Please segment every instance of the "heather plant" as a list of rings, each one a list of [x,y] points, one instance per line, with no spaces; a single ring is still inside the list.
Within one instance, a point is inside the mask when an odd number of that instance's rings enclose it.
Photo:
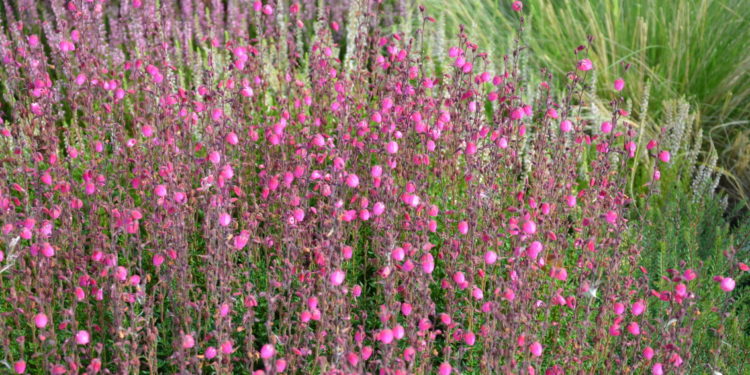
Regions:
[[[5,3],[0,41],[2,92],[0,215],[0,337],[3,366],[15,373],[345,374],[468,373],[689,373],[700,367],[691,348],[700,307],[714,303],[730,316],[736,308],[732,293],[747,270],[745,253],[727,247],[724,265],[710,270],[685,264],[667,270],[640,265],[648,243],[631,231],[636,200],[627,193],[636,154],[648,158],[649,184],[640,200],[656,198],[661,173],[676,168],[667,136],[639,141],[640,134],[628,117],[619,79],[601,122],[584,113],[591,74],[601,69],[588,58],[591,40],[570,52],[577,63],[569,67],[562,87],[543,69],[540,82],[531,82],[524,72],[523,18],[512,50],[493,61],[459,29],[457,43],[446,48],[451,64],[437,70],[425,46],[434,18],[420,10],[414,36],[386,32],[394,4],[360,0],[351,6],[344,35],[333,7],[319,3],[161,1],[135,0],[118,3],[91,1]]]

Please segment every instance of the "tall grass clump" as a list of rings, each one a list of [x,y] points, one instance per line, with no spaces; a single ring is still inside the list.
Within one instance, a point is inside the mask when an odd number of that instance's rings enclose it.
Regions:
[[[572,60],[569,53],[581,44],[580,35],[594,35],[590,56],[595,65],[608,68],[596,73],[596,92],[607,93],[611,91],[610,83],[621,76],[629,81],[624,91],[634,105],[634,114],[647,117],[646,125],[655,133],[666,118],[663,103],[684,95],[699,113],[699,122],[706,134],[706,150],[713,143],[722,154],[719,163],[726,175],[725,185],[738,199],[747,198],[750,175],[746,149],[750,149],[746,130],[750,123],[750,51],[750,2],[742,0],[693,0],[670,1],[646,0],[560,1],[531,0],[522,2],[529,25],[527,42],[532,51],[530,61],[533,66],[548,68],[562,78]],[[448,2],[427,0],[428,9],[445,10],[445,22],[450,28],[463,23],[481,46],[494,50],[502,50],[512,45],[512,32],[517,16],[512,9],[512,1],[469,0]],[[639,113],[639,105],[650,96],[651,107],[646,113]],[[631,64],[627,73],[620,68],[623,63]]]
[[[746,254],[727,247],[721,267],[705,268],[685,263],[666,270],[643,262],[651,249],[633,231],[633,218],[661,193],[661,176],[679,168],[665,132],[652,137],[627,120],[626,98],[615,90],[595,122],[583,110],[593,73],[608,69],[589,60],[591,38],[575,51],[562,81],[549,70],[533,81],[526,73],[525,44],[519,37],[507,53],[490,58],[463,32],[445,49],[451,63],[436,70],[425,45],[435,18],[420,10],[414,36],[386,32],[395,2],[357,1],[346,16],[352,28],[343,34],[331,8],[318,1],[313,23],[304,17],[310,4],[297,2],[132,0],[119,3],[92,1],[6,3],[0,38],[2,97],[0,129],[0,364],[9,373],[279,374],[632,373],[692,373],[706,365],[692,348],[704,306],[717,309],[721,322],[737,321],[735,296],[748,272]],[[638,198],[629,194],[636,157],[647,176]],[[727,375],[743,369],[729,359],[711,364]],[[721,356],[729,334],[705,347]]]

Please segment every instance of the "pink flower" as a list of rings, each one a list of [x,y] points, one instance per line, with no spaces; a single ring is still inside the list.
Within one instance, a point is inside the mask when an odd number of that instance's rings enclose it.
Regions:
[[[475,344],[476,340],[476,336],[473,332],[469,331],[465,333],[464,332],[463,339],[464,341],[467,345],[472,346]]]
[[[472,296],[477,300],[482,300],[484,296],[482,289],[475,287],[472,291]]]
[[[303,221],[305,217],[305,211],[301,208],[297,208],[293,210],[293,216],[296,222],[299,223]]]
[[[566,281],[568,276],[567,271],[565,268],[555,267],[553,267],[550,272],[550,276],[560,281]]]
[[[422,256],[420,260],[423,271],[424,272],[428,274],[432,273],[434,269],[434,259],[432,255],[433,254],[427,253]]]
[[[625,84],[625,81],[621,78],[619,78],[614,81],[614,88],[616,91],[620,91],[624,88]]]
[[[568,195],[564,198],[566,199],[566,204],[571,208],[576,206],[577,202],[577,197],[574,195]]]
[[[386,344],[390,344],[394,339],[394,335],[392,330],[390,329],[383,329],[378,335],[377,339],[383,343]]]
[[[605,121],[601,123],[601,129],[602,133],[606,134],[611,133],[613,129],[613,125],[612,123],[608,121]]]
[[[222,353],[227,354],[231,354],[233,351],[233,345],[231,341],[228,340],[223,343],[222,343],[221,347]]]
[[[640,333],[640,328],[637,322],[632,322],[628,324],[627,329],[630,334],[635,335],[639,335]]]
[[[211,116],[214,121],[219,121],[222,119],[223,115],[223,110],[219,108],[213,108],[211,112]]]
[[[394,154],[398,152],[399,148],[398,143],[395,142],[395,141],[391,141],[387,143],[386,147],[386,151],[390,154]]]
[[[153,128],[149,125],[145,125],[141,127],[141,132],[144,137],[148,138],[152,136],[153,136],[154,132]]]
[[[195,341],[192,335],[186,334],[188,335],[184,335],[182,339],[182,347],[185,349],[189,349],[194,347],[195,343]]]
[[[39,313],[35,315],[34,320],[35,326],[38,328],[44,328],[48,323],[48,317],[43,313]]]
[[[731,292],[735,287],[736,285],[736,281],[731,278],[727,277],[722,279],[720,282],[720,287],[723,291],[727,292]]]
[[[516,108],[511,111],[511,119],[514,120],[519,120],[523,118],[524,114],[524,112],[522,108]]]
[[[561,131],[566,133],[571,131],[573,125],[571,121],[566,119],[567,120],[563,120],[560,125],[560,129]]]
[[[458,229],[461,234],[466,235],[468,232],[468,223],[465,221],[460,221],[458,225]]]
[[[262,359],[268,359],[274,356],[275,354],[275,350],[272,344],[266,344],[262,346],[260,353]]]
[[[26,369],[26,362],[22,360],[21,360],[14,362],[14,370],[16,374],[21,374],[25,373]]]
[[[357,175],[355,174],[349,174],[346,178],[346,184],[351,188],[356,188],[359,184],[359,179]]]
[[[233,244],[235,248],[235,249],[240,250],[245,247],[248,242],[250,238],[250,232],[246,230],[242,230],[239,235],[233,238]]]
[[[75,46],[71,41],[67,40],[63,40],[59,42],[59,49],[63,52],[70,52],[75,50]]]
[[[536,341],[529,346],[529,350],[534,357],[539,357],[542,355],[543,349],[542,345],[537,341]]]
[[[688,269],[684,271],[683,277],[686,281],[690,281],[694,280],[697,276],[696,272],[695,271],[691,269]]]
[[[577,69],[581,71],[588,71],[592,69],[593,69],[593,65],[591,61],[588,59],[583,59],[578,61],[577,65]]]
[[[664,375],[663,366],[661,363],[657,363],[653,365],[652,370],[652,375]]]
[[[412,310],[412,305],[408,303],[402,303],[401,306],[401,311],[404,316],[408,316],[411,314]]]
[[[48,258],[54,256],[55,252],[55,249],[48,243],[46,242],[41,245],[41,251],[44,256]]]
[[[212,346],[211,346],[206,349],[204,354],[206,359],[213,359],[218,354],[216,348]]]
[[[524,233],[528,234],[532,234],[536,233],[537,228],[535,223],[530,220],[526,220],[522,225],[522,229]]]
[[[464,273],[459,271],[459,272],[454,273],[452,277],[453,281],[457,284],[463,284],[465,281],[465,277]]]
[[[645,359],[650,360],[653,358],[654,354],[654,350],[650,347],[646,347],[643,351],[642,353]]]
[[[610,224],[615,224],[617,220],[618,214],[614,211],[608,211],[605,215],[605,217],[606,221]]]
[[[452,367],[449,363],[445,362],[443,363],[441,363],[438,370],[438,374],[441,375],[450,375],[452,371]]]
[[[237,134],[233,132],[229,132],[225,138],[226,142],[232,145],[237,145],[239,140]]]
[[[284,372],[287,366],[287,362],[285,359],[281,358],[279,360],[278,358],[275,362],[276,371],[279,373]]]
[[[391,251],[391,255],[392,259],[399,262],[404,260],[405,258],[405,253],[404,249],[400,247],[396,247]]]
[[[536,259],[543,249],[543,245],[538,241],[533,241],[529,246],[526,251],[527,256],[532,259]]]
[[[512,4],[512,9],[517,12],[519,12],[522,10],[523,6],[522,2],[520,1],[514,1]]]
[[[231,216],[227,213],[221,213],[219,217],[219,223],[220,225],[225,227],[229,225],[231,221]]]
[[[675,291],[676,295],[682,297],[686,297],[687,295],[687,287],[684,283],[680,283],[675,286]]]
[[[167,190],[165,185],[159,184],[161,185],[157,185],[154,190],[154,194],[159,197],[165,197],[167,194]]]
[[[89,343],[90,341],[90,336],[88,332],[84,330],[81,330],[77,332],[75,336],[75,340],[78,345],[85,345]]]
[[[645,301],[641,300],[637,300],[631,307],[631,312],[634,316],[638,316],[642,314],[645,310],[646,306]]]
[[[664,150],[660,152],[658,156],[659,156],[660,161],[661,161],[664,163],[669,163],[671,157],[669,151]]]
[[[341,270],[337,270],[333,272],[332,272],[329,279],[332,285],[337,286],[341,285],[344,281],[345,277],[345,272]]]
[[[494,264],[497,260],[498,256],[497,253],[491,250],[489,250],[485,253],[484,257],[484,261],[489,265]]]

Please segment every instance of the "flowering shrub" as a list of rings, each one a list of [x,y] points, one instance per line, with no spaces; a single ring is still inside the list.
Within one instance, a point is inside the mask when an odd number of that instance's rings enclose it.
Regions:
[[[561,98],[547,82],[528,84],[520,73],[522,44],[503,58],[504,72],[487,72],[487,58],[463,34],[449,52],[454,66],[440,74],[426,67],[421,28],[416,36],[380,33],[380,2],[361,2],[350,18],[346,45],[333,43],[338,27],[321,15],[310,34],[301,14],[306,4],[227,2],[203,3],[133,0],[117,5],[99,1],[54,2],[49,9],[22,3],[4,13],[7,20],[0,42],[3,82],[0,205],[2,230],[0,332],[6,366],[17,373],[383,373],[683,373],[688,368],[696,300],[693,286],[698,279],[717,281],[715,287],[731,293],[735,274],[709,275],[688,267],[669,271],[666,290],[651,289],[646,269],[637,265],[642,245],[628,234],[630,197],[625,194],[636,131],[623,118],[622,81],[613,82],[611,120],[595,124],[583,119],[581,96],[591,64],[584,45],[578,49]],[[655,139],[647,145],[653,184],[670,164],[670,153]],[[731,272],[747,271],[745,264],[736,263]]]

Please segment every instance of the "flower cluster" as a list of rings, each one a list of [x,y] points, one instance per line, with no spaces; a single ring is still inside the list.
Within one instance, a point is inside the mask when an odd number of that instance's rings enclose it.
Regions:
[[[619,372],[680,373],[689,360],[696,278],[711,278],[689,268],[668,275],[674,289],[652,290],[646,269],[636,267],[641,246],[627,237],[630,198],[625,192],[636,132],[623,118],[622,80],[615,80],[610,120],[594,125],[581,115],[587,73],[597,68],[585,57],[586,47],[576,49],[566,88],[537,82],[532,96],[520,72],[521,45],[503,58],[504,72],[490,74],[488,58],[464,34],[448,52],[453,64],[441,72],[428,70],[420,39],[434,19],[425,14],[419,36],[381,33],[383,3],[368,0],[358,4],[357,29],[346,45],[338,45],[340,25],[322,15],[310,33],[307,4],[256,1],[245,8],[235,1],[132,1],[117,5],[100,1],[51,2],[50,8],[23,7],[0,34],[1,76],[3,82],[0,187],[1,275],[0,338],[16,373],[255,373],[398,374]],[[646,146],[653,161],[653,176],[670,163],[670,152],[655,139]],[[715,280],[728,293],[736,284],[728,274]],[[340,61],[342,47],[353,64]],[[520,0],[512,8],[523,12]]]

